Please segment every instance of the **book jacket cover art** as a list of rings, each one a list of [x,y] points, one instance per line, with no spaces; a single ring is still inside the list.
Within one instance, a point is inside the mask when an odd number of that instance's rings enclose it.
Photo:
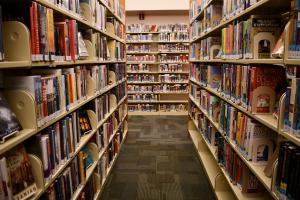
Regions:
[[[6,154],[7,164],[8,169],[10,173],[11,179],[11,185],[13,193],[14,199],[17,200],[23,200],[28,198],[37,192],[37,187],[32,173],[31,166],[28,155],[23,145],[19,145],[10,151]]]
[[[16,116],[9,107],[9,106],[2,92],[0,90],[0,141],[4,140],[4,138],[12,134],[21,130],[22,128]]]

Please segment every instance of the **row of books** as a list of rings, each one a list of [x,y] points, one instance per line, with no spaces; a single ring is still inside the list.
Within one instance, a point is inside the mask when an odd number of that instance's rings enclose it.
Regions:
[[[128,24],[126,27],[126,32],[131,33],[150,32],[157,32],[157,26],[156,24],[152,24],[152,25],[137,23],[139,24]]]
[[[109,69],[115,73],[116,77],[116,81],[119,81],[125,78],[126,76],[126,70],[125,72],[126,68],[125,63],[115,63],[117,64],[110,65]]]
[[[127,47],[127,52],[151,52],[151,45],[147,44],[128,44]]]
[[[127,64],[127,72],[149,72],[149,70],[150,66],[147,64]]]
[[[154,104],[129,104],[128,107],[128,112],[135,112],[139,111],[146,112],[157,112],[158,110],[158,106]]]
[[[155,85],[153,86],[153,90],[154,92],[169,93],[167,92],[177,93],[188,92],[188,84],[171,84],[173,85],[165,84],[161,84],[159,85]]]
[[[7,2],[2,5],[4,10],[3,13],[3,21],[19,21],[25,24],[30,29],[31,49],[32,61],[65,61],[83,59],[89,57],[84,40],[90,40],[98,51],[97,56],[101,60],[107,60],[107,56],[105,55],[108,50],[106,37],[99,33],[91,33],[91,30],[84,30],[78,31],[78,24],[76,20],[67,19],[63,20],[54,16],[53,10],[35,2],[25,2],[20,6],[16,8],[11,2]],[[104,29],[110,18],[106,18],[105,14],[101,17],[104,25]],[[98,39],[94,39],[95,36],[91,37],[90,35],[98,35]],[[121,32],[122,30],[117,31]]]
[[[244,193],[261,193],[265,190],[264,188],[255,175],[251,172],[243,161],[237,154],[234,149],[232,149],[231,145],[225,140],[221,133],[214,127],[204,115],[203,113],[199,111],[197,107],[191,102],[189,110],[191,117],[195,120],[198,125],[198,129],[199,131],[207,142],[210,145],[217,148],[217,153],[216,158],[221,167],[222,167],[229,177],[233,185],[237,185],[240,190]],[[259,152],[254,152],[259,157],[261,157],[265,154],[264,149],[260,149]],[[255,144],[255,140],[253,140],[253,144]]]
[[[159,72],[183,72],[183,65],[181,64],[175,64],[169,63],[171,64],[160,64],[159,67]],[[147,64],[128,64],[127,67],[127,71],[130,72],[150,72],[150,66]]]
[[[132,101],[157,101],[158,99],[158,95],[152,94],[128,94],[128,98],[129,102]]]
[[[187,32],[167,32],[165,33],[160,33],[159,36],[159,41],[165,42],[172,41],[179,41],[188,42],[189,40],[189,33]]]
[[[125,44],[117,41],[112,41],[112,45],[110,49],[109,47],[110,55],[110,60],[124,61],[125,57]]]
[[[154,55],[127,55],[127,61],[140,61],[155,62],[156,60],[156,56]]]
[[[189,15],[190,19],[192,19],[202,11],[203,11],[203,10],[209,1],[207,0],[193,0],[191,1],[190,2],[190,6]]]
[[[298,187],[299,183],[299,164],[300,160],[299,155],[299,146],[296,145],[291,142],[282,142],[279,147],[278,165],[277,170],[277,175],[275,179],[275,188],[278,195],[281,199],[298,199],[300,196]]]
[[[196,64],[192,64],[190,74],[192,79],[200,82],[204,86],[218,91],[227,98],[240,105],[253,113],[260,113],[271,114],[275,111],[277,114],[278,110],[277,103],[286,86],[285,73],[282,68],[271,68],[267,66],[249,66],[230,64],[224,64],[221,66],[217,66]]]
[[[291,0],[290,22],[290,26],[289,31],[290,32],[289,37],[289,41],[285,41],[288,42],[288,57],[294,59],[299,59],[300,57],[300,47],[299,40],[296,39],[299,38],[299,31],[298,33],[299,25],[299,14],[298,12],[300,4],[295,0]]]
[[[128,111],[131,112],[135,112],[139,111],[146,112],[159,112],[157,111],[166,112],[183,112],[187,110],[185,104],[158,104],[160,105],[153,104],[149,103],[151,104],[146,103],[148,104],[132,104],[128,105]]]
[[[80,13],[84,19],[88,21],[92,24],[96,24],[94,25],[99,29],[103,31],[106,31],[106,14],[107,12],[106,7],[101,4],[97,0],[96,2],[91,0],[84,0],[86,1],[79,0],[80,10],[81,13]],[[83,11],[84,9],[84,13]]]
[[[220,54],[221,44],[221,38],[217,37],[209,37],[202,40],[198,43],[192,43],[191,48],[191,60],[210,60],[215,59],[221,56]]]
[[[159,51],[164,52],[172,52],[185,51],[189,51],[189,46],[190,45],[181,43],[177,43],[175,44],[160,44],[158,47]]]
[[[126,41],[129,42],[138,42],[147,41],[151,41],[149,42],[153,41],[153,34],[137,34],[133,35],[131,34],[127,34],[126,37]]]
[[[150,85],[152,86],[144,85],[128,85],[128,92],[137,92],[141,93],[146,92],[166,92],[164,93],[173,92],[179,93],[182,92],[187,92],[188,90],[188,85],[186,84],[171,84],[173,85],[165,84],[161,84],[159,85]]]
[[[155,76],[153,75],[142,74],[140,75],[136,74],[134,75],[128,75],[127,78],[128,82],[155,82]]]
[[[113,17],[107,17],[106,20],[106,25],[108,28],[112,26],[113,28],[114,26],[112,34],[117,36],[118,37],[122,39],[124,39],[124,34],[125,36],[124,29],[124,25]]]
[[[184,104],[160,104],[159,106],[159,110],[162,112],[182,112],[187,111],[186,105]]]
[[[160,64],[159,67],[159,71],[162,72],[182,72],[183,70],[183,65],[181,64]]]
[[[161,62],[181,62],[185,63],[189,62],[189,55],[187,54],[173,55],[165,54],[161,54],[160,56],[159,54],[158,60]]]
[[[191,94],[196,102],[198,102],[201,107],[214,122],[217,123],[219,127],[228,138],[236,144],[237,148],[247,160],[251,160],[253,163],[257,164],[266,165],[270,159],[273,153],[274,147],[274,143],[276,139],[274,132],[269,129],[246,115],[229,104],[223,101],[218,97],[211,94],[195,85],[191,84]],[[199,122],[199,126],[205,124],[206,120],[204,115],[200,116],[201,120]]]
[[[218,137],[217,142],[217,157],[219,164],[223,167],[225,171],[228,175],[230,179],[232,184],[237,185],[243,193],[261,193],[265,191],[265,190],[263,186],[256,176],[253,174],[242,160],[231,147],[230,144],[228,144],[224,138],[220,137]]]
[[[223,18],[226,19],[227,19],[236,15],[246,9],[250,7],[258,2],[257,0],[245,0],[247,1],[239,0],[238,1],[232,0],[226,0],[224,1],[223,2]]]
[[[113,94],[116,96],[117,102],[121,101],[126,95],[126,82],[124,82],[116,86],[113,90]]]
[[[162,74],[164,75],[159,75],[158,78],[159,81],[162,82],[188,82],[189,76],[186,74]]]
[[[158,25],[154,24],[150,25],[142,24],[138,23],[140,24],[131,24],[127,25],[127,32],[131,33],[148,32],[188,32],[188,25],[183,23],[172,24],[168,24]]]
[[[229,25],[221,30],[221,37],[210,37],[193,44],[191,50],[191,54],[193,59],[222,59],[268,59],[273,57],[282,56],[283,52],[279,48],[283,49],[283,45],[281,44],[276,45],[276,41],[281,40],[280,35],[281,19],[275,16],[265,15],[252,15],[248,20],[244,21],[235,22]],[[193,30],[201,33],[202,29],[198,27],[194,27]]]
[[[133,92],[131,93],[137,92],[138,94],[138,92],[142,93],[144,92],[146,93],[153,92],[153,86],[151,85],[129,85],[127,86],[128,92],[128,93]]]

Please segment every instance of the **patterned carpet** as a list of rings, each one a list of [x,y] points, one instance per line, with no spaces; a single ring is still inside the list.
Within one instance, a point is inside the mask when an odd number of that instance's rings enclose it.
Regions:
[[[187,117],[167,116],[131,116],[129,119],[129,133],[116,163],[102,195],[102,199],[107,200],[201,200],[211,200],[215,199],[205,174],[198,158],[191,140],[187,132]]]

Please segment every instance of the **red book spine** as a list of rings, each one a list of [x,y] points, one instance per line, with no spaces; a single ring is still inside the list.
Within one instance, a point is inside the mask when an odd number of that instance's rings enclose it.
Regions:
[[[75,33],[74,29],[75,29],[74,25],[75,21],[73,20],[69,20],[69,28],[70,38],[69,36],[70,40],[70,50],[71,58],[74,62],[75,60],[75,56],[76,52],[75,47]]]
[[[35,34],[34,33],[35,47],[35,52],[36,54],[40,54],[40,45],[39,38],[38,19],[38,14],[37,3],[35,2],[33,2],[33,19]]]
[[[36,46],[35,41],[35,31],[34,27],[35,29],[34,22],[34,9],[32,4],[30,7],[30,23],[31,39],[31,51],[32,55],[35,55],[36,53],[35,44]]]
[[[74,103],[73,93],[73,89],[72,76],[70,73],[68,76],[69,87],[69,91],[70,103]]]
[[[252,105],[253,92],[256,88],[256,79],[257,69],[256,67],[252,67],[251,69],[250,80],[250,91],[249,104],[251,108]]]

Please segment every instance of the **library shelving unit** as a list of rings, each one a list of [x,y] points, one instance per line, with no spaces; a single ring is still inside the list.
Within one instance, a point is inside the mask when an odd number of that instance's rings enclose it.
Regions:
[[[61,56],[55,56],[51,59],[40,59],[33,58],[33,50],[31,45],[33,34],[30,25],[19,21],[3,21],[3,47],[5,58],[0,64],[2,78],[6,79],[6,75],[10,76],[22,71],[29,75],[33,71],[47,76],[51,70],[57,70],[67,71],[71,69],[80,68],[90,69],[94,67],[97,69],[97,74],[89,74],[85,72],[85,83],[79,82],[81,77],[76,77],[76,80],[68,77],[74,81],[68,89],[59,91],[65,91],[68,96],[74,90],[79,96],[79,89],[86,94],[80,93],[82,96],[62,109],[40,120],[37,114],[37,100],[29,91],[7,88],[4,80],[4,94],[9,106],[22,126],[22,130],[0,142],[0,157],[3,158],[9,152],[19,145],[24,145],[27,151],[26,144],[36,137],[46,134],[54,125],[58,124],[67,117],[85,110],[92,129],[84,134],[79,133],[77,142],[73,141],[74,146],[69,155],[57,163],[46,178],[45,170],[45,161],[38,156],[41,152],[27,152],[29,157],[32,172],[37,189],[30,199],[38,199],[57,188],[57,180],[66,174],[85,147],[89,150],[92,160],[91,166],[85,169],[80,169],[80,173],[84,174],[83,178],[78,185],[73,185],[70,199],[82,199],[86,188],[93,178],[93,199],[100,199],[106,181],[117,158],[121,147],[127,135],[128,129],[127,120],[128,116],[126,84],[126,68],[125,48],[117,50],[117,44],[125,47],[124,33],[125,27],[125,0],[98,0],[82,3],[76,0],[77,12],[71,9],[70,5],[75,6],[75,1],[71,0],[69,5],[58,5],[50,0],[36,0],[30,1],[30,6],[34,4],[52,14],[52,25],[61,20],[74,21],[78,26],[80,32],[86,31],[91,34],[90,38],[83,37],[88,56],[83,59],[76,58],[72,59]],[[101,51],[109,52],[110,56],[101,57],[97,49],[98,41],[94,39],[94,34],[104,38],[107,43]],[[26,10],[23,14],[29,16],[29,7],[22,8],[23,3],[11,1],[1,4],[2,8],[6,6],[12,6],[19,10]],[[94,12],[101,17],[102,29],[96,22],[100,19],[95,19]],[[56,145],[56,149],[51,149],[51,154],[59,154],[60,147]],[[76,119],[72,127],[79,126],[79,115],[74,115]],[[111,125],[110,131],[102,132],[106,123]],[[93,4],[102,9],[93,10]],[[106,105],[99,101],[106,98]],[[68,139],[64,145],[72,145]],[[72,174],[72,177],[81,175],[78,170],[76,175]],[[69,127],[70,134],[76,134],[70,130],[76,130]],[[81,43],[74,35],[76,43]],[[57,191],[57,196],[60,192],[65,193],[66,191]],[[102,106],[96,110],[95,105]],[[104,71],[99,72],[102,65]],[[51,76],[56,76],[55,71]],[[107,20],[113,19],[113,23]],[[51,156],[48,148],[48,156]],[[99,117],[102,111],[103,116]],[[67,137],[76,137],[72,135]]]
[[[213,189],[217,199],[283,199],[287,198],[278,189],[276,182],[280,159],[277,150],[283,141],[292,141],[296,146],[300,146],[300,139],[295,134],[284,131],[284,119],[286,100],[286,94],[284,91],[281,97],[278,97],[277,114],[272,113],[264,114],[258,114],[232,96],[225,93],[224,89],[220,86],[226,77],[222,73],[220,78],[221,82],[217,87],[212,87],[212,83],[209,82],[212,77],[212,71],[208,72],[207,71],[225,66],[240,66],[257,67],[261,66],[279,69],[284,69],[292,66],[296,68],[300,64],[299,59],[289,58],[289,38],[292,34],[290,32],[290,23],[282,23],[284,45],[282,45],[284,49],[282,56],[279,58],[258,58],[230,57],[222,56],[227,49],[222,46],[223,42],[227,40],[225,33],[224,28],[237,24],[242,21],[248,20],[253,16],[275,16],[271,14],[277,13],[283,22],[288,22],[287,14],[290,10],[290,1],[264,0],[252,1],[252,3],[242,8],[237,5],[229,6],[235,1],[225,0],[208,0],[206,1],[190,0],[190,41],[190,65],[191,63],[189,98],[189,119],[188,130]],[[203,94],[219,101],[223,104],[238,112],[274,133],[274,156],[266,163],[262,164],[258,164],[246,157],[245,150],[241,149],[237,140],[231,138],[230,133],[221,126],[220,118],[214,116],[213,112],[214,100],[203,103]],[[227,145],[226,150],[230,149],[233,153],[242,163],[257,179],[260,183],[264,191],[253,194],[242,191],[243,183],[237,183],[233,178],[234,175],[230,174],[218,156],[220,153],[219,144],[215,144],[211,140],[211,135],[213,131],[220,133],[219,136]],[[207,43],[208,47],[200,45],[210,39],[217,37],[221,39],[214,43]],[[214,131],[207,129],[203,128],[203,121],[209,125]],[[254,38],[250,38],[253,43],[258,42]],[[231,121],[226,122],[228,116],[225,116],[225,123],[231,123]],[[232,9],[229,13],[225,14],[228,9]],[[201,77],[206,75],[206,81]],[[206,55],[203,55],[207,47]],[[216,16],[220,16],[218,21]],[[201,68],[207,70],[201,71]],[[276,77],[268,77],[272,79]],[[211,107],[209,111],[207,107]]]
[[[189,77],[188,58],[189,50],[188,52],[189,39],[171,40],[161,39],[159,35],[165,33],[172,34],[172,31],[158,31],[157,29],[152,31],[131,31],[127,29],[126,43],[127,65],[128,102],[129,115],[187,115],[188,91],[188,77]],[[163,56],[170,56],[185,57],[180,60],[163,60]],[[174,50],[170,48],[162,49],[163,45],[176,46]],[[187,78],[183,81],[172,80],[172,77],[176,78],[185,77]],[[149,57],[150,60],[138,60],[138,56]],[[163,80],[165,76],[169,80]],[[187,48],[181,48],[181,46],[185,46]],[[154,25],[157,27],[160,25]]]

